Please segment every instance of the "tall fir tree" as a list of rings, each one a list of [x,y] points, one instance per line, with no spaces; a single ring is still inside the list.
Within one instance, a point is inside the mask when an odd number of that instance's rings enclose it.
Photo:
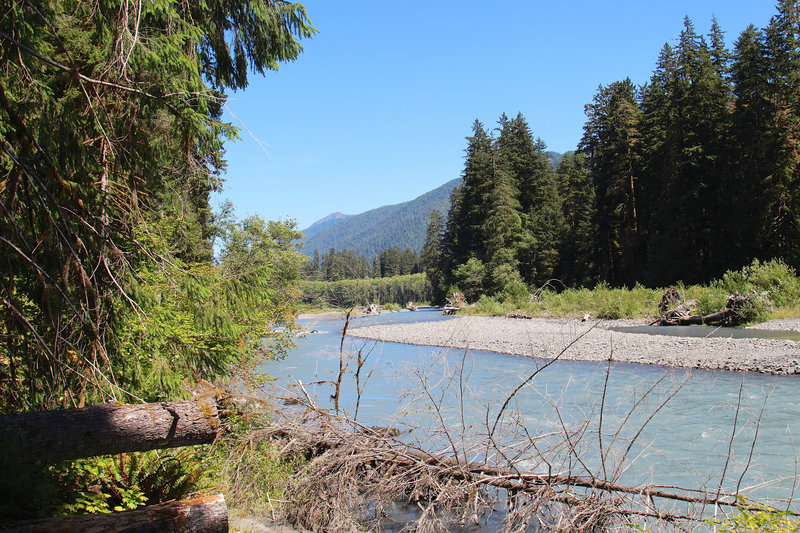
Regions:
[[[649,282],[657,284],[669,283],[680,279],[687,282],[700,281],[721,273],[726,263],[724,256],[725,227],[718,222],[730,203],[729,191],[725,187],[726,166],[724,157],[731,118],[731,103],[729,87],[725,74],[727,63],[719,50],[712,53],[703,37],[697,34],[691,21],[687,18],[676,49],[665,48],[649,85],[645,88],[642,104],[647,179],[644,186],[652,215],[648,224]],[[712,35],[715,41],[720,37],[718,28]]]
[[[641,197],[640,113],[636,90],[629,78],[600,88],[592,103],[586,106],[587,121],[580,148],[585,155],[590,177],[595,191],[597,232],[599,253],[597,266],[602,279],[614,285],[631,285],[641,278],[645,254],[643,225],[640,216],[642,212]]]
[[[453,196],[454,202],[449,214],[448,225],[450,232],[448,243],[448,252],[453,265],[463,264],[471,257],[483,256],[482,230],[488,215],[488,206],[485,200],[491,188],[491,179],[494,164],[492,140],[481,122],[476,120],[473,125],[473,135],[467,138],[466,160],[461,185]]]
[[[545,152],[546,145],[539,139],[534,140],[532,131],[520,112],[514,119],[508,119],[505,114],[500,117],[499,124],[500,135],[497,140],[499,156],[512,185],[518,191],[519,209],[522,215],[522,230],[517,242],[519,270],[526,283],[542,283],[553,276],[558,260],[559,241],[563,225],[557,182],[552,164]]]
[[[738,244],[732,248],[738,252],[730,259],[729,268],[737,268],[750,263],[752,259],[770,254],[764,239],[770,225],[769,215],[772,196],[767,191],[772,180],[773,165],[778,157],[779,147],[774,125],[775,106],[769,95],[769,75],[763,33],[751,24],[736,40],[731,68],[732,89],[735,100],[731,141],[731,184],[732,202],[730,211],[731,215],[726,221],[731,225],[731,241]]]
[[[778,0],[777,11],[765,31],[765,50],[769,74],[768,93],[775,111],[773,119],[774,129],[773,133],[777,149],[766,192],[768,205],[767,223],[763,237],[766,247],[765,252],[772,256],[783,258],[795,266],[800,266],[800,3],[796,0]]]
[[[595,205],[595,190],[588,170],[585,153],[577,152],[572,154],[568,153],[564,155],[559,163],[557,171],[565,227],[559,254],[559,265],[555,275],[569,286],[581,287],[592,286],[598,281],[597,273],[598,254]]]
[[[441,303],[444,301],[443,272],[443,251],[444,223],[443,218],[439,210],[435,208],[429,213],[429,220],[426,232],[426,238],[422,249],[421,260],[424,271],[433,291],[433,299],[435,303]]]

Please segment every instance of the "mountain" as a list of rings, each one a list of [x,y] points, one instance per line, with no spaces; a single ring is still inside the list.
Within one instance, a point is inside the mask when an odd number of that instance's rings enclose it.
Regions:
[[[304,253],[311,257],[316,249],[321,254],[332,248],[339,250],[352,249],[359,255],[364,255],[369,262],[384,249],[393,246],[401,248],[408,247],[420,251],[424,243],[430,211],[436,207],[445,218],[449,207],[449,198],[451,191],[461,182],[460,178],[456,178],[433,190],[426,193],[411,201],[376,208],[357,215],[348,216],[335,213],[313,224],[304,231]],[[337,215],[341,216],[337,219],[331,219]]]
[[[557,169],[560,162],[562,158],[565,154],[560,153],[551,151],[546,151],[545,154],[551,161],[554,169]],[[569,153],[571,152],[566,152]]]
[[[306,238],[308,238],[322,230],[342,220],[350,217],[352,215],[347,215],[340,212],[335,212],[315,222],[309,227],[302,231]]]

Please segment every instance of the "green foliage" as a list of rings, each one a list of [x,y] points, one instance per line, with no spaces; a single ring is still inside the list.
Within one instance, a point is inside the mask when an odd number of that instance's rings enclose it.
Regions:
[[[409,302],[429,302],[432,296],[432,289],[423,273],[386,278],[373,278],[350,280],[342,280],[333,282],[309,281],[302,283],[302,301],[317,307],[331,305],[337,308],[349,308],[355,305],[367,305],[371,303],[385,304],[392,303],[404,306]]]
[[[274,282],[282,274],[278,266],[267,279],[254,272],[237,272],[230,276],[211,265],[214,227],[208,196],[221,185],[223,142],[236,136],[236,129],[221,120],[225,89],[246,87],[248,71],[263,72],[295,59],[302,50],[298,40],[314,35],[302,4],[256,0],[182,3],[174,0],[134,3],[43,0],[13,3],[0,19],[3,47],[0,56],[0,204],[0,246],[4,260],[0,275],[3,313],[0,320],[0,411],[52,408],[115,399],[129,392],[133,398],[162,396],[196,375],[226,376],[231,358],[225,348],[240,345],[232,320],[241,318],[253,303],[241,291]]]
[[[495,316],[501,316],[505,315],[506,310],[504,305],[495,298],[490,296],[482,295],[475,304],[473,308],[468,309],[468,314],[473,314]]]
[[[28,461],[13,461],[13,455],[6,455],[7,461],[2,466],[2,479],[0,483],[4,496],[0,505],[0,517],[7,519],[28,519],[70,514],[105,513],[135,509],[142,506],[182,498],[200,489],[209,470],[198,452],[187,447],[180,450],[155,451],[105,456],[63,462],[55,465],[33,465]]]
[[[800,521],[794,516],[784,511],[780,511],[772,507],[749,504],[740,496],[740,506],[735,515],[725,518],[708,520],[707,523],[713,526],[717,530],[723,533],[742,533],[758,531],[768,533],[787,533],[796,531],[800,529]]]
[[[442,241],[444,237],[444,222],[441,214],[439,210],[434,208],[429,215],[425,242],[423,246],[421,257],[422,266],[428,280],[431,284],[433,292],[433,300],[439,303],[443,302],[445,296],[442,291],[443,277],[443,250]]]
[[[475,302],[481,295],[483,290],[486,277],[486,266],[478,259],[474,258],[470,258],[463,264],[458,266],[453,270],[452,275],[455,284],[460,288],[468,302]]]
[[[116,511],[132,510],[147,504],[153,504],[182,498],[198,489],[203,477],[208,471],[197,452],[186,448],[179,450],[155,451],[96,457],[72,461],[51,468],[51,473],[59,488],[57,514],[106,513]]]
[[[268,423],[268,418],[260,414],[252,413],[235,417],[231,421],[230,431],[209,450],[210,456],[209,462],[212,466],[229,505],[239,513],[254,514],[268,513],[272,511],[270,500],[281,500],[289,477],[298,475],[308,463],[306,456],[285,452],[284,444],[274,442],[259,435],[259,429]]]
[[[494,298],[478,299],[478,305],[470,312],[502,316],[509,311],[519,311],[536,316],[581,317],[587,312],[598,318],[610,319],[651,317],[658,315],[658,304],[665,289],[651,289],[637,284],[632,288],[614,288],[605,283],[600,283],[593,289],[582,288],[578,289],[569,288],[559,291],[549,288],[543,291],[535,301],[531,299],[526,287],[512,284]],[[686,300],[695,300],[694,314],[711,314],[725,309],[728,296],[737,293],[750,296],[754,304],[740,310],[740,323],[751,323],[767,320],[775,309],[772,299],[773,295],[782,305],[778,306],[778,315],[782,310],[790,316],[796,316],[800,298],[798,287],[800,280],[793,269],[781,261],[755,262],[737,271],[729,271],[719,280],[713,281],[706,285],[677,286]]]
[[[798,305],[800,301],[800,281],[795,270],[784,262],[779,260],[771,260],[763,263],[756,259],[749,265],[737,271],[728,271],[723,275],[720,285],[729,294],[737,293],[746,294],[759,294],[766,293],[766,297],[775,305],[781,307]]]
[[[697,304],[695,310],[696,314],[705,315],[717,312],[725,308],[727,297],[729,293],[717,283],[713,283],[702,290],[696,300]]]

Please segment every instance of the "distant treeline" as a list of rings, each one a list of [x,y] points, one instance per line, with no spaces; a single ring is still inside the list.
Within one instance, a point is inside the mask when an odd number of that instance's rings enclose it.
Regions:
[[[688,17],[677,43],[664,46],[649,82],[638,88],[628,79],[600,87],[592,103],[586,106],[587,120],[578,152],[566,155],[555,170],[544,152],[544,142],[534,138],[523,116],[500,116],[496,136],[477,120],[468,141],[462,186],[453,192],[447,216],[432,212],[422,261],[439,297],[456,286],[475,299],[476,295],[523,292],[556,278],[571,286],[592,286],[602,281],[614,286],[641,284],[660,287],[681,280],[687,283],[704,282],[759,259],[780,258],[795,268],[800,264],[800,30],[798,1],[779,1],[776,14],[764,30],[750,25],[737,40],[732,52],[725,47],[723,33],[714,20],[707,36],[698,35]]]
[[[312,305],[321,307],[330,305],[345,308],[355,305],[367,305],[372,303],[383,304],[398,304],[403,306],[410,302],[429,302],[433,294],[432,288],[424,273],[412,274],[381,278],[346,279],[335,281],[307,281],[302,284],[303,300]]]
[[[352,250],[336,250],[332,249],[321,255],[316,250],[305,266],[305,276],[306,280],[323,281],[337,281],[351,279],[376,278],[390,277],[421,273],[422,269],[420,253],[411,248],[390,247],[381,251],[370,264],[364,255],[358,255]]]

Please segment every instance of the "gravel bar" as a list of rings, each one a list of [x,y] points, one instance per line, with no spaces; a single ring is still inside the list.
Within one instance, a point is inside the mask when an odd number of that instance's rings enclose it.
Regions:
[[[407,344],[480,350],[550,359],[562,352],[561,359],[588,361],[607,361],[610,355],[616,361],[677,367],[759,372],[786,375],[800,374],[800,342],[789,340],[675,337],[611,331],[607,328],[635,325],[642,325],[643,321],[619,320],[598,321],[563,318],[514,319],[501,317],[463,316],[444,321],[353,327],[347,333],[354,337]],[[782,329],[800,330],[800,319],[781,320]]]

